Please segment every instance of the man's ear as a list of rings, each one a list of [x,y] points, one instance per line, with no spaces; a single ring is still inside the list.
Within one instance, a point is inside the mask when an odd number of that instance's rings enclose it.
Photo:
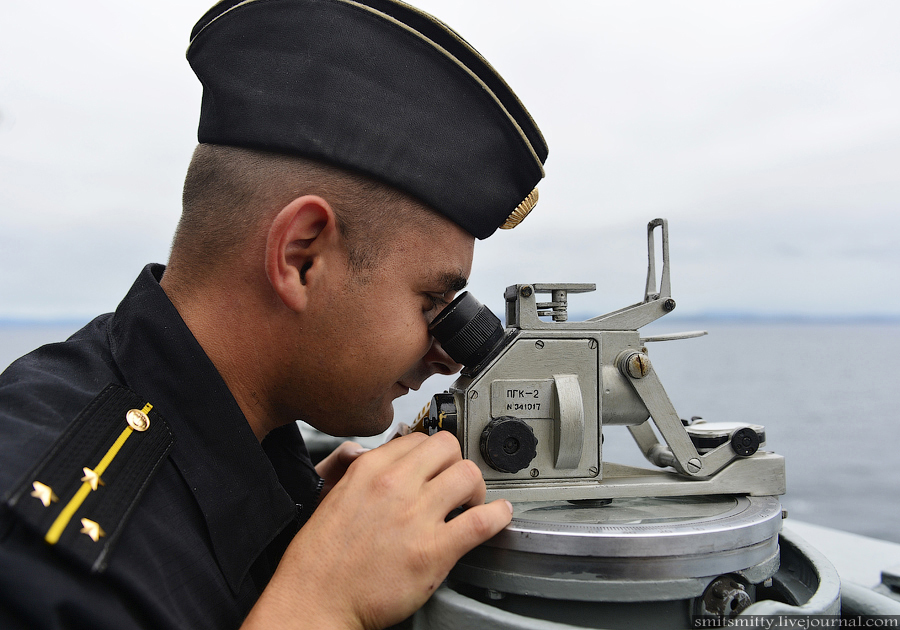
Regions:
[[[292,310],[299,312],[305,308],[309,298],[309,283],[317,279],[323,270],[325,263],[323,255],[331,247],[336,245],[338,233],[335,214],[327,201],[316,195],[306,195],[293,200],[277,214],[270,225],[267,237],[265,260],[266,273],[271,285],[284,304]]]

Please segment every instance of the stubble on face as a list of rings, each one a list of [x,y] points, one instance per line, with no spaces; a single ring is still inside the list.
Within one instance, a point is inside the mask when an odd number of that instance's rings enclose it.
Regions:
[[[301,393],[302,419],[331,435],[374,435],[386,430],[393,420],[393,400],[417,387],[433,373],[449,371],[433,360],[432,339],[427,327],[439,311],[466,282],[471,269],[474,238],[446,219],[441,218],[441,230],[411,229],[394,239],[374,266],[361,272],[346,265],[315,313],[314,325],[304,332],[307,336],[304,352],[316,355],[304,357],[306,366],[297,391]]]

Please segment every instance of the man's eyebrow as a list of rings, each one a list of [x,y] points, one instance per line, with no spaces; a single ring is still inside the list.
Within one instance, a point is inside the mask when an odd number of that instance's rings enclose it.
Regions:
[[[460,273],[445,272],[438,277],[436,283],[439,288],[443,289],[443,293],[454,292],[458,292],[467,286],[468,282],[467,278]]]

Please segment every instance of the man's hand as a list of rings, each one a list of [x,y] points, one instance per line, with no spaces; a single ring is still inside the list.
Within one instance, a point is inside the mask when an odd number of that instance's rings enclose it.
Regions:
[[[369,451],[353,441],[345,441],[315,466],[316,473],[325,481],[319,498],[320,502],[342,478],[351,464],[362,454]]]
[[[441,583],[457,560],[465,553],[502,530],[511,520],[511,505],[503,499],[484,505],[485,484],[475,463],[462,459],[456,437],[443,431],[432,437],[417,433],[398,438],[356,458],[288,548],[272,580],[246,620],[244,628],[381,628],[401,621],[418,609]],[[471,508],[447,522],[447,514],[460,505]]]

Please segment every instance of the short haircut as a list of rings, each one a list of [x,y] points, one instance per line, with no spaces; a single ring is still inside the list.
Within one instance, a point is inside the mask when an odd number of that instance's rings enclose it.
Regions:
[[[316,161],[292,155],[220,145],[200,144],[195,150],[185,179],[182,213],[173,242],[170,265],[201,274],[236,259],[267,221],[295,198],[309,194],[321,196],[334,208],[340,233],[346,241],[350,268],[360,277],[376,266],[378,258],[393,237],[417,224],[429,229],[436,227],[440,220],[437,214],[405,193],[366,176]]]

